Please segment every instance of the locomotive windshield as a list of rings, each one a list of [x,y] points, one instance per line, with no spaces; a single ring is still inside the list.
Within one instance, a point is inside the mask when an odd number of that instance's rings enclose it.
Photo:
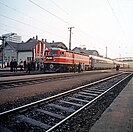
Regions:
[[[52,51],[45,51],[45,55],[48,56],[58,56],[58,51],[54,50],[50,50]]]
[[[50,52],[50,55],[54,56],[58,56],[58,52],[53,50],[53,51]]]

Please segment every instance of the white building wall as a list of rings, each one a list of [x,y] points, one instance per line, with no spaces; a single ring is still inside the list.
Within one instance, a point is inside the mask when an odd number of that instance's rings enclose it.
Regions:
[[[129,67],[133,69],[133,61],[127,62],[129,65]]]
[[[32,59],[32,52],[30,51],[26,51],[28,52],[18,52],[18,65],[22,59],[22,61],[28,60],[27,61],[33,60]]]
[[[8,45],[3,49],[3,58],[4,66],[7,66],[7,62],[9,64],[11,60],[17,59],[17,51]]]

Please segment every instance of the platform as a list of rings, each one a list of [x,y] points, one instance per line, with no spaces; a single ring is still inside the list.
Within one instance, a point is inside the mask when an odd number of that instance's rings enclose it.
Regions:
[[[133,78],[132,78],[127,85],[121,92],[113,102],[105,111],[100,118],[92,127],[89,131],[90,132],[133,132]]]

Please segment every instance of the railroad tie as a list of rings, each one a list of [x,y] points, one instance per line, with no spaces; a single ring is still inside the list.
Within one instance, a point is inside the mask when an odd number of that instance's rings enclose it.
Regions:
[[[61,110],[69,112],[73,112],[76,111],[72,108],[70,108],[62,106],[56,104],[50,103],[52,104],[48,104],[48,106],[54,107]]]
[[[61,115],[57,114],[47,111],[41,109],[37,109],[36,111],[41,113],[44,114],[54,117],[60,119],[64,119],[65,117]]]
[[[51,126],[47,124],[45,124],[41,122],[31,118],[29,118],[23,115],[20,115],[16,117],[16,121],[17,120],[21,122],[25,122],[34,126],[41,127],[39,128],[45,129],[46,129],[46,130],[50,128]]]

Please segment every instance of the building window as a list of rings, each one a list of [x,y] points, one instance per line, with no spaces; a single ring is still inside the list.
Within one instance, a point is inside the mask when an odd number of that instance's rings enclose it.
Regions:
[[[32,57],[27,57],[27,61],[32,61]]]

